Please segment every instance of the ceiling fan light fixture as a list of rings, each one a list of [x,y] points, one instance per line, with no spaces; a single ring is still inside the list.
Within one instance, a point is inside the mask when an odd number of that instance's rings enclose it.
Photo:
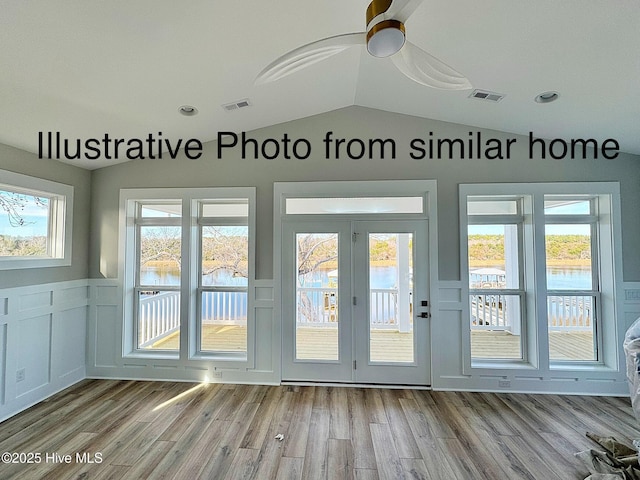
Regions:
[[[391,56],[398,52],[404,45],[406,38],[404,24],[396,20],[385,20],[374,25],[367,33],[367,50],[373,56],[382,58]]]

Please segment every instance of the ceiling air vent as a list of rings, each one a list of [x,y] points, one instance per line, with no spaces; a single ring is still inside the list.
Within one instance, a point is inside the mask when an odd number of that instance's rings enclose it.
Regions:
[[[473,98],[484,100],[495,102],[501,101],[505,96],[505,95],[494,92],[475,89],[468,97]]]
[[[249,99],[245,98],[245,99],[240,100],[230,103],[222,105],[223,109],[228,112],[251,106],[251,103]]]

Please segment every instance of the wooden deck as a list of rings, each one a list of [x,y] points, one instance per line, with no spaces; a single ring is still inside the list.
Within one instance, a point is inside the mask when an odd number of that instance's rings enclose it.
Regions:
[[[300,327],[297,331],[297,354],[299,359],[310,359],[333,360],[337,358],[338,328]],[[519,337],[500,331],[476,331],[471,332],[472,358],[521,358]],[[371,358],[375,361],[388,361],[411,362],[413,358],[413,348],[412,335],[390,330],[373,330],[371,336]],[[550,340],[550,359],[555,360],[593,360],[593,338],[591,332],[551,332],[549,336]],[[203,350],[241,352],[246,350],[246,327],[204,325]],[[179,345],[179,337],[177,332],[152,346],[156,349],[177,349]]]
[[[477,330],[471,332],[472,358],[514,359],[521,358],[520,345],[520,337],[503,331],[489,331]],[[549,341],[550,359],[559,361],[568,360],[594,360],[593,337],[591,332],[549,332]]]
[[[582,480],[590,473],[573,453],[599,447],[585,436],[586,431],[609,436],[629,445],[640,435],[628,398],[452,392],[364,388],[239,385],[101,380],[85,380],[0,424],[0,452],[40,452],[43,460],[38,464],[0,463],[0,477],[4,480],[44,479],[203,480],[338,480],[347,479],[390,480],[411,479],[445,480]],[[45,454],[71,455],[71,462],[45,461]],[[97,463],[78,462],[76,454],[84,455]]]

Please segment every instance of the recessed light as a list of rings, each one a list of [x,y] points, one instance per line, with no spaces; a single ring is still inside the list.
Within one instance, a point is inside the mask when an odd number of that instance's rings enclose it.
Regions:
[[[549,103],[554,101],[558,99],[559,98],[559,94],[557,92],[553,91],[549,91],[540,94],[535,97],[535,101],[538,103]]]
[[[178,110],[181,114],[185,116],[193,116],[197,114],[198,112],[197,108],[194,107],[190,105],[181,105]]]

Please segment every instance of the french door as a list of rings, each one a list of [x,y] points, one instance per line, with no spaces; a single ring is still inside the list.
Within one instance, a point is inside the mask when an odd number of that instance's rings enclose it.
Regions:
[[[353,221],[352,220],[283,223],[283,379],[291,381],[310,381],[360,383],[430,385],[430,361],[427,220]]]

